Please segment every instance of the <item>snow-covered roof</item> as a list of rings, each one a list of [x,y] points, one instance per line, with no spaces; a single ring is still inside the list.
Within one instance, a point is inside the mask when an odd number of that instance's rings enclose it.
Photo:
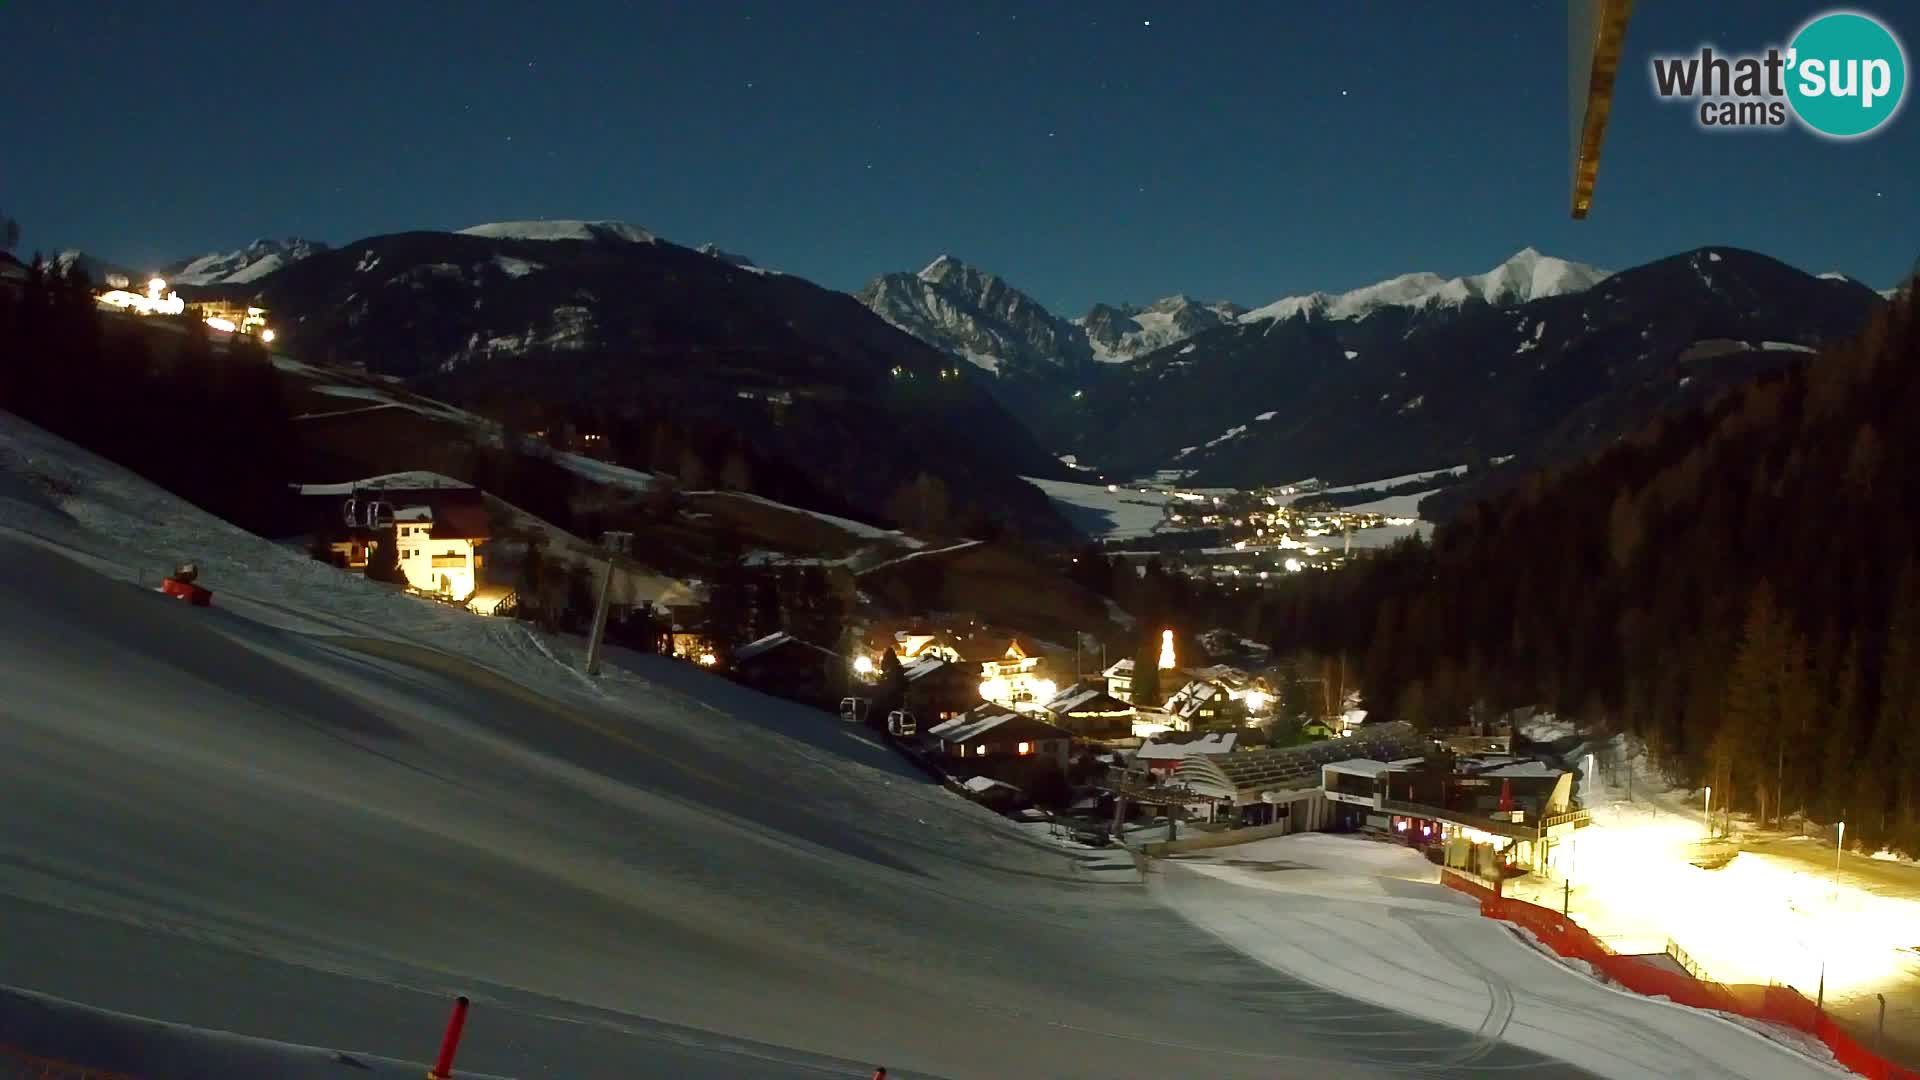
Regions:
[[[748,660],[768,652],[794,639],[784,631],[779,631],[764,636],[736,649],[734,656],[736,662]]]
[[[1025,736],[1032,739],[1051,739],[1072,738],[1069,732],[1027,715],[989,704],[978,707],[962,715],[928,728],[928,734],[948,743],[967,742],[994,733],[1001,737]]]
[[[1233,751],[1238,739],[1238,732],[1211,732],[1186,742],[1163,742],[1147,743],[1139,748],[1135,758],[1142,760],[1177,760],[1198,755],[1209,755],[1229,753]]]
[[[1517,778],[1556,778],[1567,771],[1535,760],[1522,760],[1495,766],[1479,773],[1482,777]]]
[[[471,485],[445,475],[427,471],[406,471],[387,474],[341,483],[297,485],[300,494],[308,496],[347,496],[359,491],[414,490],[450,490],[471,489]]]
[[[1188,669],[1186,673],[1192,679],[1217,683],[1231,687],[1242,685],[1249,681],[1249,674],[1244,670],[1227,664],[1218,664],[1209,667]]]
[[[1226,691],[1216,683],[1197,680],[1188,683],[1167,700],[1165,708],[1168,713],[1188,719],[1209,703],[1228,696]]]
[[[1393,763],[1363,758],[1330,763],[1322,767],[1325,771],[1342,773],[1361,776],[1376,777],[1393,769]]]
[[[1065,688],[1043,704],[1047,710],[1056,714],[1070,714],[1086,711],[1115,712],[1131,712],[1133,707],[1111,696],[1097,683],[1080,683]]]
[[[398,508],[393,513],[393,519],[397,522],[432,522],[434,518],[433,512],[431,507],[420,505],[410,505]]]
[[[1321,741],[1290,747],[1277,747],[1223,755],[1206,755],[1183,757],[1175,770],[1173,779],[1203,793],[1229,798],[1253,791],[1296,791],[1319,788],[1324,765],[1366,757],[1388,762],[1423,753],[1432,743],[1403,722],[1372,725],[1347,738]]]
[[[944,660],[936,656],[921,656],[904,665],[902,669],[904,677],[910,681],[917,681],[940,670],[948,665]]]
[[[1124,658],[1109,666],[1102,674],[1108,678],[1129,678],[1133,675],[1134,663],[1133,658]]]
[[[983,794],[997,788],[1003,788],[1017,793],[1021,790],[1015,785],[984,776],[974,776],[962,782],[962,786],[968,790],[977,794]]]

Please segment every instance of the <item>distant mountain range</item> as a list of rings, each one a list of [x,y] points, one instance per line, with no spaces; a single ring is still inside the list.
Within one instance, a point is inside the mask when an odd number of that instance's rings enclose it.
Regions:
[[[175,284],[199,286],[252,283],[282,268],[328,249],[326,244],[295,238],[281,240],[259,239],[241,249],[204,255],[164,267],[160,275]]]
[[[1118,478],[1174,469],[1200,484],[1246,486],[1315,477],[1337,484],[1474,463],[1477,485],[1498,460],[1505,474],[1586,452],[1648,419],[1855,332],[1881,298],[1840,273],[1810,275],[1753,252],[1709,247],[1615,273],[1525,249],[1483,274],[1408,273],[1357,289],[1285,297],[1255,308],[1176,295],[1143,306],[1098,303],[1077,319],[1057,315],[1001,277],[944,254],[916,273],[883,273],[850,299],[710,245],[687,249],[628,222],[539,220],[374,237],[337,248],[289,237],[184,260],[162,269],[180,285],[260,299],[302,356],[359,364],[466,403],[510,393],[536,400],[672,406],[751,434],[852,504],[883,517],[888,494],[923,468],[975,501],[1047,532],[1059,525],[1013,476],[1060,476],[1059,456]],[[126,270],[71,251],[58,257],[98,276]]]
[[[999,277],[944,254],[917,273],[891,273],[878,276],[857,294],[860,300],[888,322],[951,354],[999,376],[1083,371],[1090,363],[1123,361],[1182,340],[1202,330],[1227,324],[1245,311],[1236,305],[1195,301],[1183,296],[1168,297],[1146,306],[1096,304],[1085,316],[1069,320],[1056,315]]]
[[[996,276],[943,258],[918,275],[884,275],[861,292],[861,299],[892,324],[994,373],[995,392],[1056,452],[1116,477],[1179,469],[1200,484],[1246,486],[1302,479],[1361,480],[1499,459],[1512,471],[1581,452],[1670,407],[1702,398],[1735,380],[1796,360],[1815,347],[1854,333],[1881,297],[1841,274],[1809,275],[1755,253],[1726,248],[1702,249],[1616,274],[1525,249],[1486,273],[1453,277],[1414,272],[1347,292],[1291,296],[1251,310],[1174,299],[1141,311],[1166,313],[1158,322],[1132,314],[1131,340],[1157,343],[1132,357],[1095,352],[1090,331],[1133,309],[1099,307],[1085,320],[1063,320]]]

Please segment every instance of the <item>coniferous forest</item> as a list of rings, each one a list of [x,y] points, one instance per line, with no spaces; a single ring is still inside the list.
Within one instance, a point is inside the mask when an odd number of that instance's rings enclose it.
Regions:
[[[1800,813],[1820,822],[1847,821],[1847,838],[1920,855],[1920,468],[1920,337],[1909,287],[1856,338],[1795,368],[1727,392],[1700,410],[1666,417],[1583,462],[1535,476],[1518,492],[1472,507],[1425,544],[1412,541],[1348,570],[1303,577],[1278,596],[1263,620],[1279,649],[1351,656],[1374,714],[1449,727],[1479,710],[1545,705],[1594,729],[1637,733],[1673,778],[1733,793],[1734,807],[1770,821]]]

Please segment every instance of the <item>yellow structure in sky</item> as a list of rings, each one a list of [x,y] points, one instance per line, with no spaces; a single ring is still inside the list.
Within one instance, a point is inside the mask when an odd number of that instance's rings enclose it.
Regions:
[[[1611,110],[1614,85],[1623,50],[1626,29],[1632,9],[1632,0],[1569,0],[1569,126],[1571,141],[1572,186],[1571,213],[1575,219],[1585,219],[1592,201],[1603,139]]]

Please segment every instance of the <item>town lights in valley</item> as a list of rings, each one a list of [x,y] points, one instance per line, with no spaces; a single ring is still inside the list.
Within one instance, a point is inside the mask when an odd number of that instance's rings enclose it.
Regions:
[[[716,655],[710,652],[706,652],[701,654],[698,659],[699,663],[704,666],[716,666],[718,661]]]

